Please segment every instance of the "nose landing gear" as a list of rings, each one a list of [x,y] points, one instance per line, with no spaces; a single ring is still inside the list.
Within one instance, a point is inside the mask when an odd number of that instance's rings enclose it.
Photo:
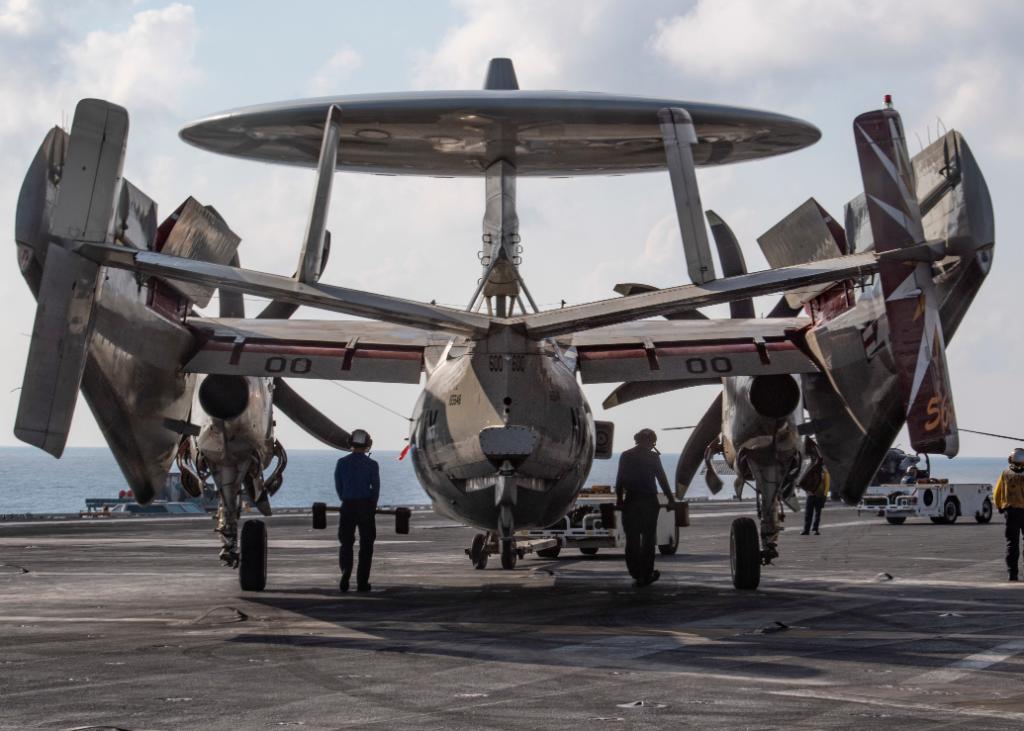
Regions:
[[[477,571],[485,569],[490,555],[495,554],[500,554],[502,569],[511,570],[515,568],[519,559],[524,557],[526,553],[532,549],[529,541],[524,545],[518,544],[514,536],[510,536],[506,539],[500,538],[496,533],[479,533],[474,536],[471,546],[464,551]]]

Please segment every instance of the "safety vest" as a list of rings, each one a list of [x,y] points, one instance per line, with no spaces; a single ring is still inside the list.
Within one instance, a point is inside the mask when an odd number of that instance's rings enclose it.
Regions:
[[[1001,510],[1008,507],[1024,509],[1024,473],[1019,473],[1007,468],[1001,475],[994,490],[993,499],[997,509]]]

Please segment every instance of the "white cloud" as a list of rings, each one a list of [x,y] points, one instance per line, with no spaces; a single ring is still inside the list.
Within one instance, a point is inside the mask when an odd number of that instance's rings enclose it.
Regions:
[[[0,36],[9,34],[14,35],[27,35],[37,28],[41,22],[42,14],[38,3],[31,0],[7,0],[0,8]]]
[[[970,131],[971,139],[985,138],[998,154],[1019,159],[1024,158],[1024,138],[1018,124],[1024,116],[1024,80],[1019,63],[1008,63],[1006,59],[988,49],[979,49],[975,54],[957,54],[937,67],[932,78],[936,92],[930,116],[941,117],[944,121],[955,120],[957,127]]]
[[[893,3],[882,0],[834,0],[826,4],[809,0],[779,0],[769,3],[752,0],[699,0],[689,12],[659,21],[651,42],[654,49],[688,75],[711,74],[731,78],[797,69],[805,71],[815,63],[827,59],[842,65],[872,65],[882,57],[889,64],[893,57],[917,52],[915,47],[925,42],[936,43],[936,34],[963,33],[977,27],[978,19],[984,15],[976,6],[952,0]],[[822,71],[828,73],[834,69],[823,67]]]
[[[347,78],[356,70],[362,66],[363,58],[357,51],[349,47],[343,47],[331,56],[325,64],[315,74],[310,84],[310,92],[316,95],[326,95],[337,92],[339,88],[339,81]]]
[[[183,93],[201,77],[193,62],[198,33],[193,7],[176,3],[162,9],[142,11],[133,16],[130,27],[120,32],[94,31],[88,34],[82,42],[68,46],[65,52],[73,74],[69,82],[76,88],[135,110],[146,107],[171,108],[181,99]]]
[[[476,89],[482,86],[488,60],[494,57],[510,57],[514,59],[521,87],[540,89],[555,88],[565,79],[573,57],[585,52],[583,42],[607,32],[607,14],[613,4],[607,0],[550,3],[538,0],[510,3],[481,0],[458,0],[457,4],[466,13],[466,21],[446,34],[433,54],[421,62],[416,78],[416,87],[438,89]]]

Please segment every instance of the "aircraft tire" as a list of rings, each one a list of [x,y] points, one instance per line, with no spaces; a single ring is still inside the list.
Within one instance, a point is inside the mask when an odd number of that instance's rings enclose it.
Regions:
[[[886,521],[890,524],[895,525],[900,525],[906,522],[906,516],[901,516],[899,517],[886,517]]]
[[[987,498],[983,502],[982,507],[980,512],[976,513],[975,518],[976,522],[982,524],[986,524],[990,522],[992,518],[992,513],[993,513],[991,500]]]
[[[760,580],[761,557],[757,524],[753,519],[744,517],[735,519],[732,524],[730,536],[730,560],[733,583],[736,589],[745,590],[752,590],[758,587]]]
[[[486,550],[486,535],[481,533],[474,536],[470,551],[470,558],[473,565],[474,569],[481,570],[486,568],[488,561],[488,554]]]
[[[267,578],[267,527],[263,520],[251,519],[244,522],[242,526],[240,541],[239,582],[242,591],[261,591],[265,589]]]
[[[518,554],[514,546],[514,542],[510,540],[500,541],[501,551],[501,560],[502,568],[506,570],[511,570],[515,568],[518,558]]]
[[[557,558],[560,553],[561,547],[559,546],[554,546],[554,547],[543,549],[537,551],[537,555],[543,558],[550,559]]]
[[[945,500],[943,507],[943,518],[945,523],[950,524],[954,524],[959,516],[959,506],[955,498],[950,497]]]
[[[669,544],[658,545],[659,552],[663,555],[675,555],[677,551],[679,543],[679,537],[678,526],[675,526],[672,540]]]
[[[584,547],[579,549],[582,554],[589,556],[593,556],[597,554],[599,549],[595,547]]]

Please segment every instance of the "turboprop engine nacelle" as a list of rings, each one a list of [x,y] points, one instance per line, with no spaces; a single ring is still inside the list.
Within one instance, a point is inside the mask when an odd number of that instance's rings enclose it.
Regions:
[[[209,375],[202,379],[197,390],[193,410],[193,421],[201,428],[196,445],[213,469],[216,462],[251,458],[260,463],[261,469],[269,464],[273,451],[272,381],[265,378],[225,375]]]
[[[789,450],[798,448],[795,419],[800,402],[800,389],[795,379],[787,374],[750,377],[736,377],[724,379],[723,420],[722,429],[724,450],[727,461],[733,465],[739,452],[767,448]]]
[[[796,381],[791,375],[785,374],[758,376],[750,379],[749,390],[749,396],[750,404],[759,415],[772,420],[784,419],[793,416],[800,403],[800,389]]]

